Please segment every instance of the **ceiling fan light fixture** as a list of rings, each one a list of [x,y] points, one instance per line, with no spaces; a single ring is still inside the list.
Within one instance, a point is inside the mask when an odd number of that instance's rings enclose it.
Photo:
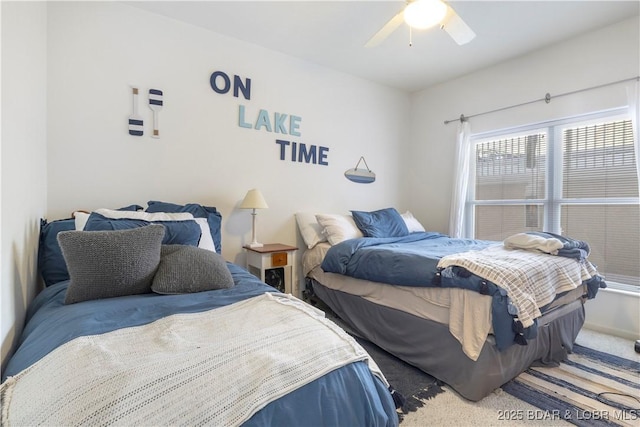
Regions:
[[[407,5],[404,11],[404,20],[411,28],[420,29],[425,29],[434,26],[443,20],[447,13],[447,5],[440,0],[415,0]]]

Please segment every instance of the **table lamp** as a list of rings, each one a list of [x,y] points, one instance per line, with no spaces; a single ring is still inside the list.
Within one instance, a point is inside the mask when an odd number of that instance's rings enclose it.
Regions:
[[[257,189],[250,189],[247,193],[244,199],[239,207],[242,209],[252,209],[252,242],[248,246],[252,248],[261,247],[264,245],[258,242],[256,236],[256,209],[264,209],[269,208],[261,192]]]

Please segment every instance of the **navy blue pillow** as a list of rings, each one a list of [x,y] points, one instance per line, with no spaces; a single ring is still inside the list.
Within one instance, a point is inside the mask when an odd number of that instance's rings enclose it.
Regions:
[[[63,255],[57,240],[57,234],[61,231],[66,231],[75,230],[75,218],[69,218],[49,222],[45,219],[41,219],[40,224],[40,229],[38,253],[38,268],[46,287],[61,281],[69,280],[69,275]],[[119,208],[120,211],[133,211],[142,210],[141,206],[133,204],[125,207]]]
[[[49,222],[45,219],[41,219],[40,224],[40,231],[38,253],[38,267],[44,281],[46,287],[61,281],[69,280],[69,275],[63,255],[57,240],[57,234],[62,231],[66,231],[75,230],[75,220],[72,218]]]
[[[118,209],[116,210],[123,211],[142,211],[144,208],[142,206],[135,204],[131,204],[133,205],[126,206]]]
[[[137,219],[120,218],[116,219],[109,218],[94,212],[90,214],[83,231],[98,231],[121,230],[129,229],[146,226],[153,224],[162,224],[165,228],[165,235],[161,244],[177,244],[182,245],[197,246],[199,242],[201,234],[200,226],[194,221],[184,220],[186,221],[148,221]]]
[[[160,212],[166,212],[173,213],[186,212],[190,213],[196,218],[206,218],[209,225],[210,230],[215,246],[216,252],[220,254],[222,253],[221,242],[221,225],[222,217],[215,207],[209,207],[194,203],[180,205],[172,203],[157,201],[149,201],[146,211],[151,213]]]
[[[394,208],[387,208],[371,212],[359,211],[351,211],[354,221],[365,237],[374,237],[378,238],[393,237],[401,237],[410,234],[404,220],[398,211]]]

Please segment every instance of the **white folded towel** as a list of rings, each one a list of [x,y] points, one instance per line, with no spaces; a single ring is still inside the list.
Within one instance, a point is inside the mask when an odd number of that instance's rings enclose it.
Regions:
[[[554,255],[558,255],[558,250],[564,247],[564,245],[559,239],[553,238],[547,238],[535,235],[524,233],[519,233],[508,237],[503,243],[506,248],[513,249],[532,249],[537,250]]]

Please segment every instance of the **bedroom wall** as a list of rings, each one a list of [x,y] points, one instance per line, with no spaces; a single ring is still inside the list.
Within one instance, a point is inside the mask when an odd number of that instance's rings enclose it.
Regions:
[[[293,216],[296,211],[346,212],[350,209],[374,209],[398,205],[401,141],[407,140],[409,95],[227,37],[116,2],[55,2],[49,5],[48,38],[48,201],[46,214],[50,219],[68,217],[73,210],[120,206],[135,203],[146,206],[148,200],[195,202],[217,206],[223,213],[223,255],[230,261],[243,262],[242,245],[251,241],[251,217],[249,211],[236,209],[249,188],[260,188],[270,208],[258,212],[258,240],[300,245]],[[132,110],[129,84],[136,84],[146,94],[150,87],[164,90],[164,107],[159,114],[161,139],[150,138],[152,114],[146,103],[146,95],[141,96],[139,110],[145,121],[143,138],[127,135],[127,119]],[[291,151],[289,147],[281,161],[279,139],[329,148],[324,165],[290,160]],[[299,117],[298,137],[261,126],[259,130],[239,126],[239,121],[255,126],[260,110],[266,110],[272,122],[276,112]],[[210,75],[217,70],[225,73],[233,83],[236,74],[242,82],[251,79],[250,100],[229,93],[215,93],[210,84]],[[377,175],[376,183],[365,185],[352,183],[343,176],[344,171],[355,166],[361,155]],[[218,77],[215,86],[223,92],[225,79]],[[240,117],[241,105],[246,112]]]
[[[402,182],[406,182],[404,196],[422,194],[419,198],[406,199],[406,203],[415,215],[430,229],[448,233],[450,199],[453,189],[454,151],[457,123],[443,124],[445,120],[454,119],[463,114],[467,116],[541,98],[548,92],[552,95],[568,92],[640,75],[640,22],[637,16],[627,20],[445,83],[417,92],[411,96],[411,147],[403,159]],[[618,85],[554,99],[548,104],[542,102],[470,119],[471,132],[474,133],[532,123],[627,105],[625,85]],[[637,295],[604,291],[602,298],[586,304],[588,327],[636,339],[640,336],[640,301]]]
[[[36,280],[36,257],[40,219],[44,213],[46,204],[46,47],[46,19],[47,5],[43,2],[2,2],[0,6],[1,22],[1,61],[2,65],[1,82],[2,89],[0,170],[1,200],[2,211],[0,217],[1,224],[0,307],[1,343],[1,365],[3,369],[12,346],[22,329],[26,307],[37,291]]]

